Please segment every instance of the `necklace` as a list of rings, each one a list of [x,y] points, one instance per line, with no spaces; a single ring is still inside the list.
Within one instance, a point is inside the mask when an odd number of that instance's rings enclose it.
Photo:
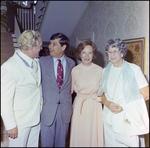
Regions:
[[[108,87],[107,90],[107,94],[110,99],[113,100],[114,96],[115,96],[116,88],[117,85],[122,72],[122,68],[121,70],[117,80],[114,91],[113,97],[111,98],[108,93]],[[112,66],[111,66],[108,77],[107,82],[106,88],[108,84],[108,78],[109,80],[110,73]]]

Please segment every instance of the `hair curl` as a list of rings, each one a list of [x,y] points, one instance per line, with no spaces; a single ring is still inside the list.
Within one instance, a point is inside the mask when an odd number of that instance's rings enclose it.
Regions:
[[[119,38],[118,38],[114,40],[112,39],[108,40],[105,46],[105,52],[107,53],[108,50],[110,46],[113,47],[118,47],[121,53],[123,53],[123,57],[124,59],[127,53],[127,47],[123,41]]]
[[[91,41],[89,40],[83,40],[82,42],[78,44],[76,51],[77,58],[81,61],[80,55],[82,51],[82,49],[83,51],[86,46],[91,46],[93,51],[93,59],[97,58],[96,57],[97,49],[96,45]]]
[[[21,50],[27,50],[31,49],[31,47],[39,45],[39,42],[38,38],[41,37],[40,33],[36,31],[32,30],[27,30],[23,32],[18,39],[18,45]]]

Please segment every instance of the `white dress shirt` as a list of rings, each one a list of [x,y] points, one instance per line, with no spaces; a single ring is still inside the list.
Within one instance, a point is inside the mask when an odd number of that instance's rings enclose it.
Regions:
[[[63,66],[63,80],[65,78],[66,66],[66,59],[64,54],[62,58],[60,58],[60,59]],[[56,79],[57,79],[57,69],[58,63],[58,59],[53,57],[54,65],[54,71]]]

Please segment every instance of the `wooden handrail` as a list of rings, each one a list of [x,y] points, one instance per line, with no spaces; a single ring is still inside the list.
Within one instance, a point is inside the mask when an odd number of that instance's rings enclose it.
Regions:
[[[23,13],[24,9],[27,13],[27,10],[29,14],[31,10],[32,15],[31,13],[31,15],[30,17],[28,13],[28,19],[27,21],[30,22],[28,24],[28,29],[29,27],[33,29],[35,27],[33,23],[35,23],[33,19],[34,19],[34,15],[33,17],[34,13],[34,10],[33,10],[37,3],[36,4],[32,3],[31,2],[31,6],[28,8],[29,7],[24,7],[14,2],[12,2],[13,8],[14,13],[19,27],[21,33],[26,29],[25,26],[23,28],[23,24],[26,24],[26,19],[27,14],[24,14],[23,15],[25,15],[25,18],[22,18],[22,14]],[[19,15],[17,9],[20,9],[21,13],[21,18],[19,18]],[[32,17],[32,21],[30,20],[29,19],[31,17]]]
[[[36,11],[40,11],[38,10],[35,11],[35,6],[36,6],[38,2],[38,0],[36,4],[33,3],[31,3],[30,7],[24,7],[20,5],[17,3],[10,1],[9,2],[11,3],[13,10],[15,16],[19,27],[21,33],[25,30],[38,30],[40,29],[44,14],[45,10],[47,6],[46,7],[45,3],[44,4],[44,6],[40,9],[41,16],[40,14],[39,17],[36,17],[35,12],[36,14]],[[42,1],[44,2],[48,2],[46,1]]]
[[[32,2],[30,7],[24,7],[14,2],[12,3],[17,6],[17,8],[23,9],[27,9],[28,10],[33,8],[33,6],[36,6],[38,2],[38,0],[36,4],[33,3]]]

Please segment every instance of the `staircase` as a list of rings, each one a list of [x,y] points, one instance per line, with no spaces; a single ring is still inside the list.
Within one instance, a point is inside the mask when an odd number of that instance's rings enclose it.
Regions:
[[[40,1],[36,4],[31,4],[31,6],[30,8],[26,8],[19,6],[17,6],[17,10],[15,13],[16,18],[15,19],[15,30],[14,34],[6,32],[1,32],[1,65],[11,57],[16,49],[18,49],[17,40],[22,32],[25,30],[35,30],[39,31],[45,12],[46,8],[48,4],[48,1]],[[35,14],[34,10],[35,8],[36,12]],[[30,17],[29,15],[30,13]]]
[[[6,61],[13,55],[15,50],[14,49],[13,41],[12,34],[13,33],[1,32],[1,65]]]

